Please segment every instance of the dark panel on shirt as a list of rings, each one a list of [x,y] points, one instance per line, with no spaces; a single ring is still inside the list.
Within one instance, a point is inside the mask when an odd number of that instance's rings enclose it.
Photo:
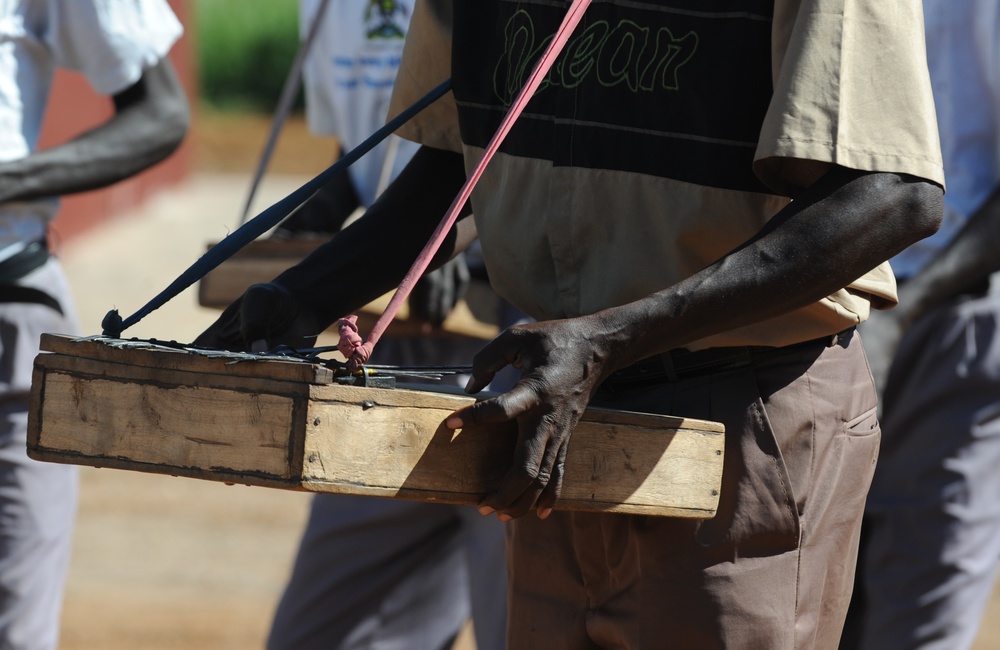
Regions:
[[[552,160],[555,164],[646,173],[715,187],[766,192],[751,170],[753,154],[771,94],[770,44],[772,1],[674,0],[670,2],[594,2],[501,150],[514,155]],[[460,104],[463,140],[478,147],[486,145],[558,27],[569,2],[511,2],[500,0],[474,0],[455,3],[455,55],[453,62],[456,98]]]

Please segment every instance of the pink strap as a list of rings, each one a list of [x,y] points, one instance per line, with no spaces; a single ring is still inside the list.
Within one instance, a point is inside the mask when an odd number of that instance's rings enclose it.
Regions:
[[[574,0],[559,29],[487,147],[479,161],[444,217],[404,278],[383,313],[376,322],[366,342],[362,342],[356,326],[356,316],[350,316],[337,322],[341,338],[337,348],[348,360],[351,369],[356,369],[367,361],[375,345],[410,293],[413,287],[423,274],[453,225],[489,162],[498,149],[569,39],[573,31],[582,18],[591,0]]]

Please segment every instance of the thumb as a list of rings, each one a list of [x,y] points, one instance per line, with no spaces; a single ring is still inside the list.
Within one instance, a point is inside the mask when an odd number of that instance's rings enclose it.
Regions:
[[[508,392],[489,399],[478,401],[451,414],[445,421],[447,427],[453,429],[461,428],[465,426],[495,424],[510,421],[539,403],[537,397],[529,387],[523,384],[517,384]]]
[[[472,376],[465,388],[465,392],[471,394],[476,393],[484,389],[491,383],[498,372],[517,361],[519,348],[516,339],[510,335],[509,330],[504,332],[486,344],[473,358]]]

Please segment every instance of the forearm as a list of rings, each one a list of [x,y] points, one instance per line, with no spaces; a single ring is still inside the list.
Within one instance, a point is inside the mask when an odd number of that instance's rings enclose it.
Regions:
[[[899,319],[906,327],[930,309],[1000,269],[1000,255],[997,251],[1000,240],[1000,188],[997,188],[952,241],[929,265],[907,281],[900,291]]]
[[[22,159],[0,164],[0,203],[56,196],[100,188],[127,178],[162,160],[177,148],[186,133],[189,117],[184,93],[168,61],[164,61],[147,71],[137,84],[115,96],[115,114],[109,121],[64,144],[32,154]]]
[[[361,218],[346,228],[297,265],[278,276],[274,282],[286,289],[325,326],[396,287],[427,242],[465,181],[464,162],[459,154],[423,147],[418,152],[400,175]],[[432,268],[453,256],[458,239],[454,227],[432,263]]]
[[[913,242],[931,234],[939,224],[941,212],[941,188],[922,181],[885,174],[864,174],[836,168],[774,217],[760,233],[737,250],[693,276],[668,289],[635,302],[592,315],[596,326],[610,334],[609,350],[614,356],[611,371],[656,353],[683,346],[701,338],[776,317],[815,302],[843,288]]]

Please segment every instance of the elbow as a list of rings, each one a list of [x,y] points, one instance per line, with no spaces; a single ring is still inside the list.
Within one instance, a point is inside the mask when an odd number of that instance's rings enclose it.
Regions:
[[[132,118],[129,124],[133,141],[139,144],[131,151],[132,159],[142,170],[161,162],[177,150],[186,136],[189,129],[191,118],[186,98],[182,97],[161,98],[157,101],[150,101],[130,109]]]
[[[901,190],[900,205],[908,226],[907,230],[910,236],[909,245],[934,234],[939,228],[942,222],[944,209],[943,197],[944,193],[941,187],[928,181],[920,179],[908,179],[903,182]]]
[[[181,97],[169,102],[158,111],[156,122],[158,126],[157,144],[156,149],[161,158],[165,158],[174,152],[181,144],[189,131],[191,119],[190,109],[185,98]]]
[[[117,119],[122,119],[123,128],[128,130],[139,145],[133,155],[142,161],[145,166],[159,162],[175,151],[183,141],[190,127],[191,113],[187,96],[168,59],[163,59],[160,63],[146,71],[136,83],[115,95],[113,99]]]

